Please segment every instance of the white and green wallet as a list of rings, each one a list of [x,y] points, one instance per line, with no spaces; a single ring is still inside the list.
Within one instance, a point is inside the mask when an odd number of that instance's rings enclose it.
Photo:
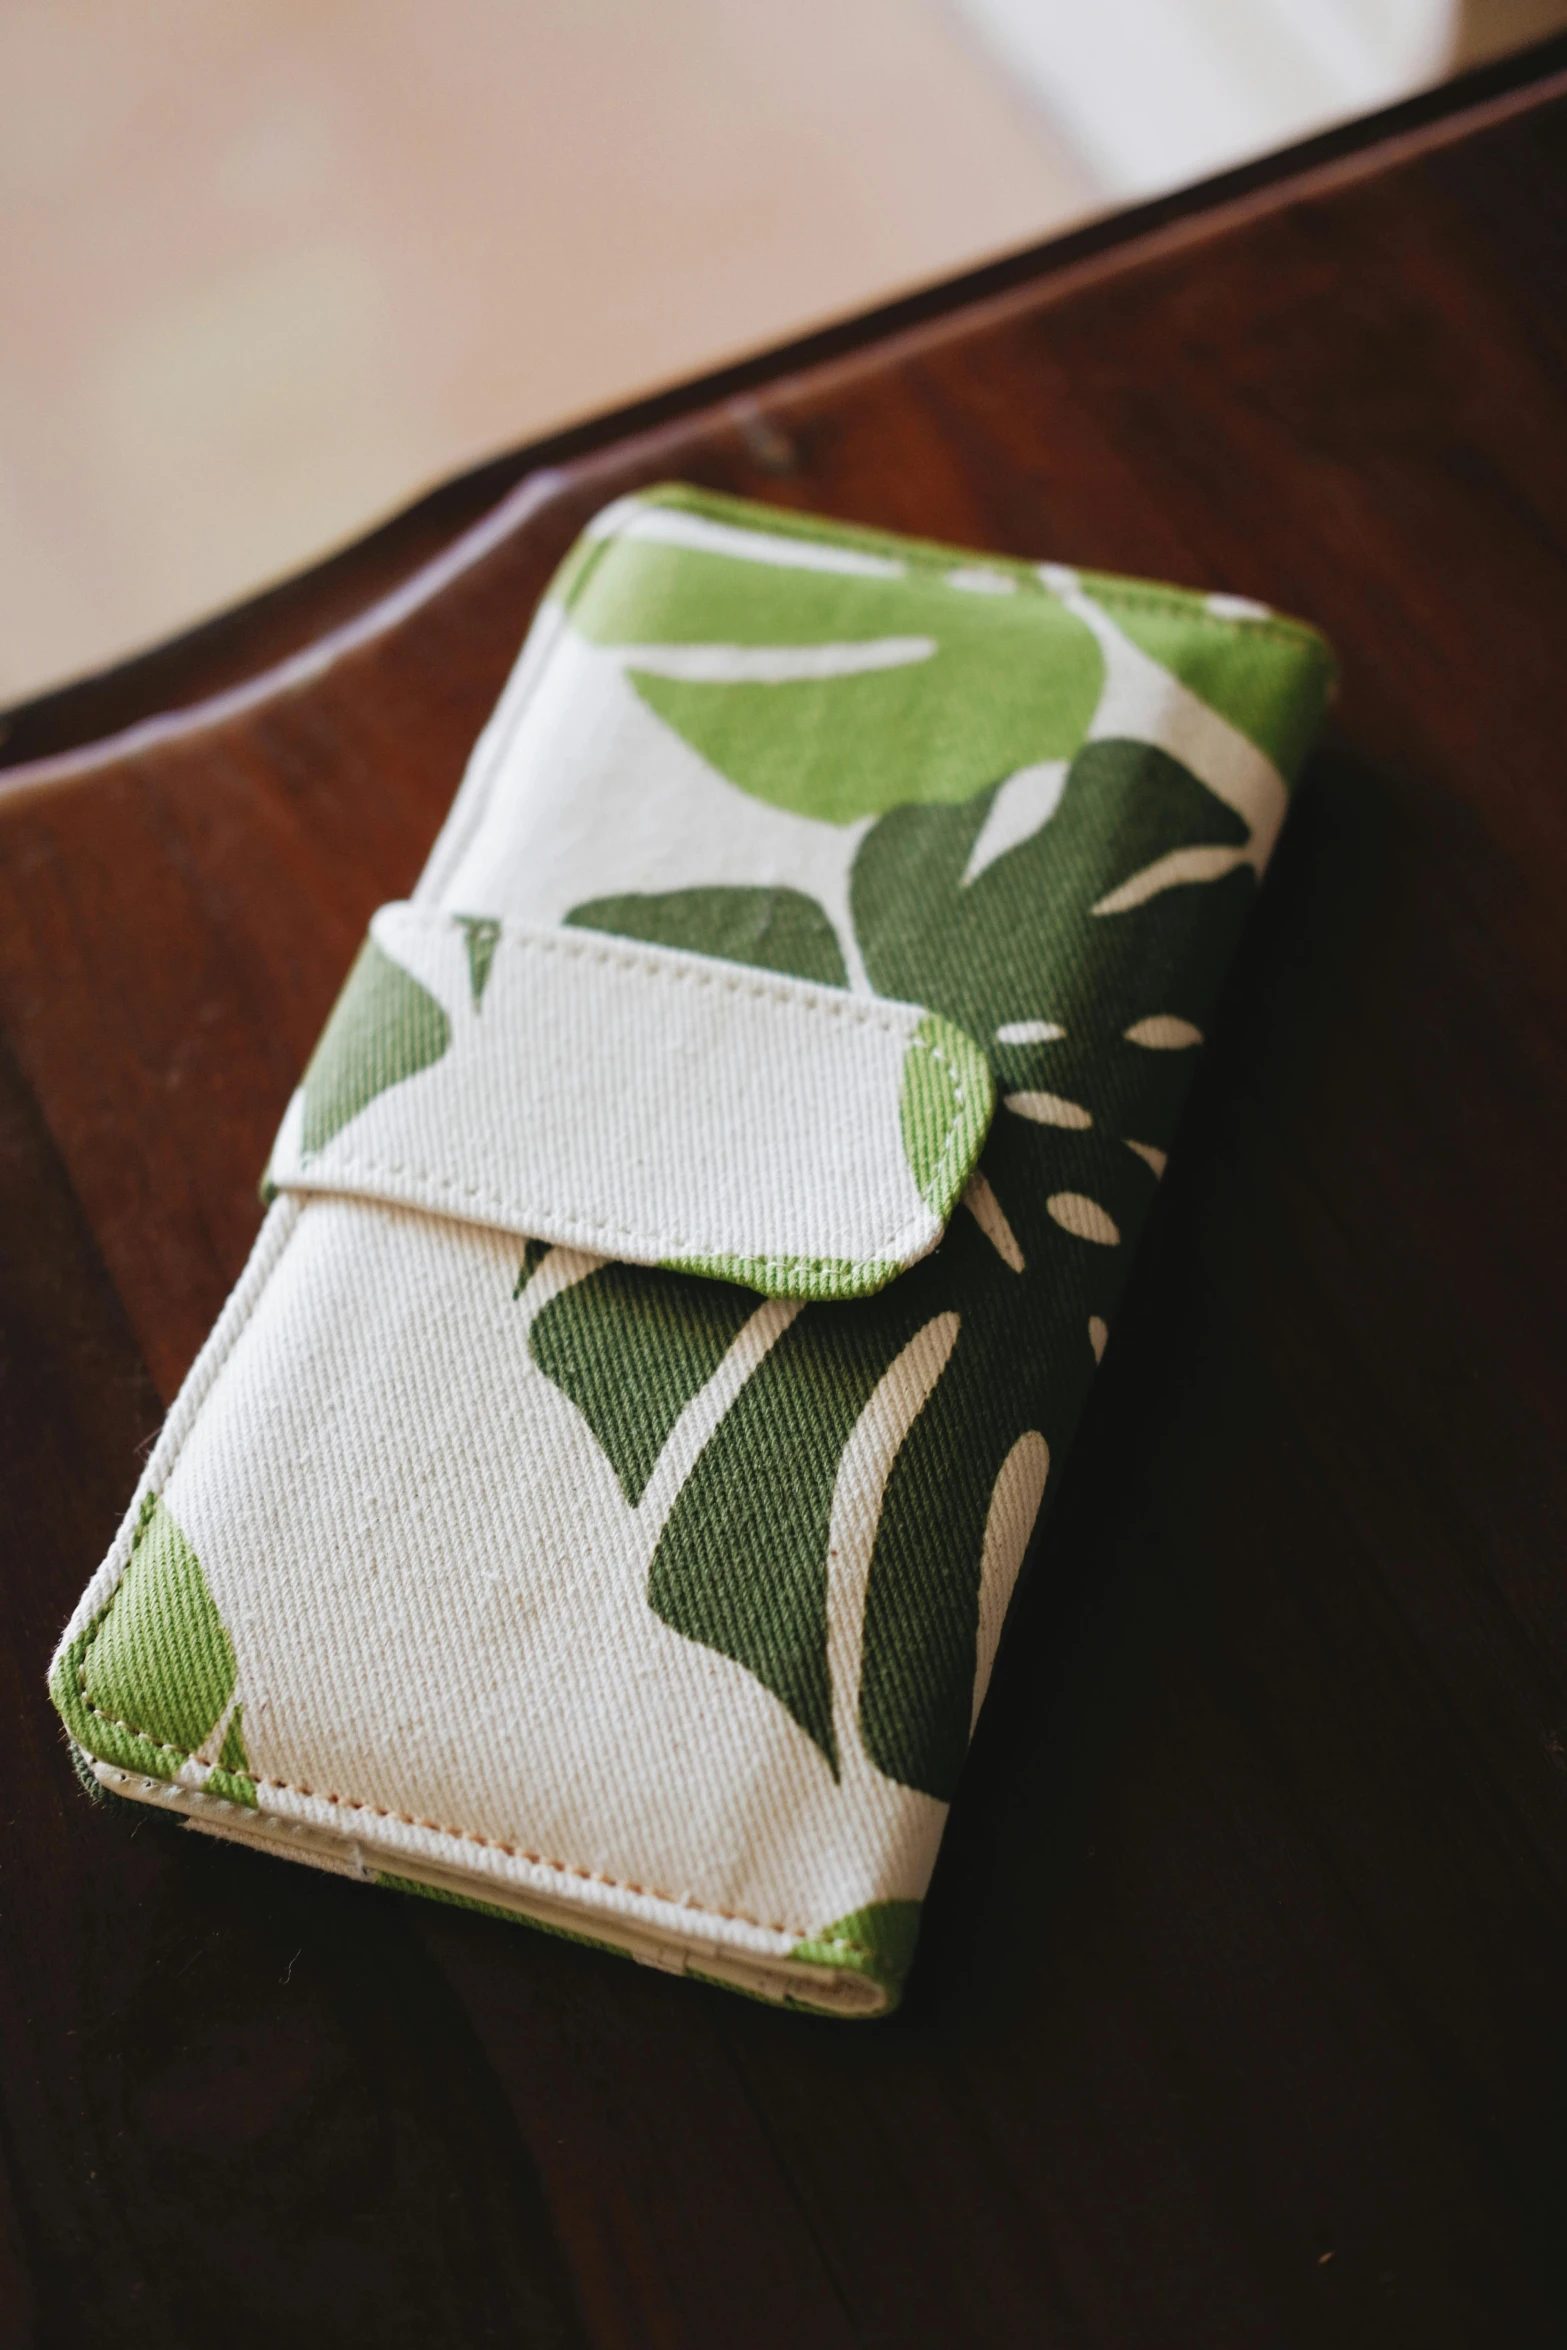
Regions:
[[[1098,1361],[1216,995],[1332,679],[1321,638],[1252,604],[925,545],[672,488],[621,501],[596,518],[552,585],[411,902],[381,908],[281,1127],[256,1251],[173,1407],[125,1521],[59,1647],[51,1691],[85,1766],[104,1787],[258,1851],[505,1914],[776,2000],[852,2017],[892,2007],[1017,1578]]]

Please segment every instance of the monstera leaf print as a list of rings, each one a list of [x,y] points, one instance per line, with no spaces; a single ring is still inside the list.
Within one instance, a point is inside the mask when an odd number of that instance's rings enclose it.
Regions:
[[[975,1185],[937,1252],[872,1300],[804,1307],[769,1349],[706,1444],[666,1519],[649,1574],[648,1603],[673,1629],[735,1660],[768,1686],[837,1771],[828,1660],[830,1529],[845,1451],[878,1383],[923,1330],[955,1330],[936,1382],[901,1439],[882,1493],[865,1601],[857,1728],[870,1761],[888,1777],[940,1799],[950,1797],[971,1730],[977,1667],[997,1628],[985,1620],[984,1563],[1009,1510],[1032,1519],[1050,1457],[1068,1438],[1125,1275],[1129,1241],[1151,1197],[1216,981],[1255,886],[1249,867],[1144,897],[1124,884],[1179,849],[1236,847],[1245,824],[1172,757],[1139,741],[1092,742],[1071,762],[1050,817],[1018,845],[978,862],[997,791],[891,810],[867,830],[854,861],[851,896],[856,938],[875,991],[926,1004],[987,1046],[1002,1100]],[[708,1374],[745,1298],[678,1275],[608,1270],[554,1303],[566,1337],[541,1316],[534,1356],[580,1402],[625,1477],[646,1478],[650,1447]],[[579,908],[575,919],[732,955],[757,934],[753,892],[710,890]],[[664,1404],[648,1426],[651,1343]]]
[[[756,1296],[725,1282],[684,1280],[648,1267],[610,1262],[553,1297],[530,1325],[529,1346],[534,1361],[580,1410],[614,1468],[627,1502],[634,1508],[641,1499],[656,1462],[686,1405],[716,1372],[731,1344],[756,1310]]]
[[[991,1494],[1021,1430],[1040,1430],[1053,1452],[1067,1441],[1126,1273],[1129,1247],[1165,1158],[1187,1073],[1184,1050],[1199,1040],[1221,969],[1255,885],[1242,868],[1209,885],[1169,890],[1123,912],[1095,912],[1126,878],[1178,846],[1230,842],[1239,822],[1170,757],[1138,742],[1093,743],[1075,759],[1054,817],[1031,838],[966,881],[967,863],[988,811],[985,794],[965,808],[897,810],[873,829],[856,860],[852,905],[867,968],[879,992],[914,995],[988,1041],[1002,1105],[982,1162],[987,1196],[971,1227],[961,1220],[931,1264],[932,1306],[959,1309],[964,1323],[947,1372],[902,1447],[886,1489],[868,1594],[860,1720],[869,1752],[888,1774],[934,1793],[949,1793],[966,1744],[982,1544]],[[976,1251],[974,1227],[984,1221],[991,1245]]]
[[[638,695],[656,715],[744,793],[841,826],[901,802],[959,802],[1019,767],[1069,755],[1080,744],[1101,692],[1105,661],[1091,629],[1024,569],[1001,574],[915,564],[787,536],[727,532],[727,552],[624,536],[611,561],[579,577],[572,590],[571,625],[593,643],[615,649]]]
[[[1000,1097],[1023,1122],[1052,1130],[1057,1165],[1119,1191],[1126,1136],[1164,1149],[1187,1075],[1176,1040],[1195,1040],[1252,893],[1253,875],[1239,866],[1211,883],[1162,890],[1144,902],[1110,910],[1126,881],[1178,850],[1244,843],[1246,826],[1170,755],[1138,741],[1090,743],[1073,761],[1053,816],[1032,837],[968,877],[995,795],[983,793],[959,809],[903,808],[886,815],[867,836],[854,865],[850,902],[866,969],[876,992],[921,1002],[951,1019],[991,1050]]]

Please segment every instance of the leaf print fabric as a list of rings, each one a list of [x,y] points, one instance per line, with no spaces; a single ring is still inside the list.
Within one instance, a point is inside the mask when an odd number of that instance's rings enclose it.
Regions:
[[[960,1220],[936,1256],[877,1301],[808,1309],[745,1389],[684,1487],[653,1563],[649,1602],[666,1621],[755,1671],[836,1767],[826,1676],[827,1532],[832,1494],[852,1427],[879,1375],[920,1325],[953,1311],[961,1326],[949,1366],[900,1449],[882,1504],[866,1601],[859,1721],[868,1754],[889,1777],[949,1800],[970,1735],[986,1532],[1002,1468],[1029,1434],[1046,1461],[1066,1444],[1125,1277],[1129,1245],[1163,1166],[1190,1069],[1144,1042],[1150,1020],[1199,1033],[1256,884],[1248,865],[1114,905],[1129,882],[1183,853],[1246,849],[1248,823],[1165,749],[1130,737],[1084,741],[1053,783],[1036,828],[980,861],[1004,787],[1086,733],[1102,668],[1091,632],[1074,622],[1053,698],[1007,702],[1005,727],[969,734],[961,761],[934,743],[922,768],[889,750],[904,798],[859,839],[847,892],[860,965],[876,992],[928,1004],[989,1045],[1005,1104],[982,1163],[986,1215]],[[864,701],[861,672],[804,676],[780,660],[770,686],[738,659],[728,681],[710,642],[700,679],[648,678],[640,649],[626,654],[639,694],[741,787],[836,820],[879,804],[881,768],[855,758]],[[717,635],[799,651],[814,628],[902,628],[859,643],[912,643],[915,617],[950,588],[928,586],[916,608],[896,585],[757,566],[762,584],[724,601],[721,556],[656,544],[606,573],[583,623],[592,630],[691,645]],[[754,946],[731,909],[745,893],[698,890],[573,907],[568,921],[679,940],[708,953],[752,960]],[[798,734],[858,777],[852,801],[797,773],[785,783],[765,762],[799,739],[784,707],[808,683]],[[1140,615],[1141,641],[1206,640],[1182,612],[1160,632]],[[828,926],[794,917],[804,960]],[[978,760],[991,763],[982,788],[957,796]],[[980,627],[980,658],[1010,649]]]
[[[897,2003],[941,1834],[1023,1561],[1105,1345],[1218,993],[1332,675],[1321,640],[1250,605],[901,540],[671,489],[624,501],[595,520],[551,590],[410,909],[382,909],[285,1122],[283,1197],[148,1466],[144,1492],[61,1644],[53,1694],[98,1778],[228,1835],[826,2013],[872,2016]],[[831,1017],[906,1021],[891,1068],[891,1154],[940,1244],[847,1294],[789,1276],[765,1297],[761,1256],[647,1261],[495,1214],[490,1166],[424,1192],[289,1189],[302,1164],[408,1162],[406,1105],[457,1103],[474,1053],[514,1130],[557,1109],[569,1136],[596,1132],[585,1050],[536,1098],[508,1075],[508,992],[524,929],[545,956],[681,957],[831,991]],[[690,1145],[713,1197],[734,1181],[739,1115],[716,1101]],[[603,1123],[644,1189],[656,1157],[653,1100],[635,1128]],[[691,1049],[696,1098],[723,1058]],[[757,1071],[729,1061],[737,1098]]]
[[[975,1041],[918,1004],[861,1000],[843,988],[671,945],[607,938],[601,929],[476,918],[397,903],[382,906],[308,1080],[290,1103],[270,1157],[268,1181],[274,1192],[373,1198],[647,1266],[666,1265],[784,1297],[870,1295],[935,1247],[972,1173],[996,1104],[988,1059]],[[771,935],[774,949],[817,941],[788,922]],[[687,931],[696,907],[730,903],[724,891],[682,905]]]
[[[612,1463],[628,1502],[635,1507],[682,1412],[713,1376],[738,1333],[758,1308],[755,1294],[725,1284],[684,1280],[637,1266],[607,1264],[555,1296],[529,1327],[529,1350],[538,1366],[578,1406]]]
[[[162,1777],[194,1761],[197,1783],[229,1801],[253,1808],[257,1798],[242,1735],[242,1707],[233,1703],[237,1674],[235,1651],[191,1544],[158,1494],[148,1493],[140,1505],[129,1562],[110,1602],[83,1635],[65,1646],[52,1671],[51,1692],[80,1750]],[[198,1759],[220,1732],[216,1754],[204,1765]]]
[[[846,986],[847,974],[834,929],[818,904],[796,889],[780,888],[728,888],[685,889],[656,895],[634,893],[584,904],[566,914],[569,923],[667,946],[687,948],[759,968],[784,972],[831,986]]]
[[[748,1386],[684,1488],[654,1563],[649,1601],[667,1622],[749,1665],[834,1761],[825,1681],[827,1518],[843,1449],[874,1382],[918,1327],[949,1310],[962,1325],[948,1370],[900,1450],[882,1507],[867,1599],[860,1723],[870,1757],[892,1778],[949,1800],[970,1734],[984,1537],[997,1478],[1017,1442],[1032,1429],[1054,1453],[1068,1440],[1092,1366],[1091,1320],[1109,1321],[1126,1271],[1120,1235],[1136,1229],[1156,1177],[1130,1141],[1167,1148],[1186,1072],[1128,1039],[1154,972],[1179,971],[1182,1010],[1207,1016],[1209,999],[1254,885],[1238,871],[1201,901],[1170,893],[1118,917],[1090,910],[1130,870],[1195,837],[1231,841],[1241,827],[1174,762],[1142,745],[1108,743],[1081,752],[1050,824],[967,883],[963,876],[992,799],[889,813],[866,836],[854,866],[852,899],[865,966],[885,992],[939,1004],[976,1036],[1046,1028],[1046,1042],[994,1043],[998,1079],[1019,1102],[1049,1100],[1051,1114],[1003,1117],[984,1155],[983,1176],[1012,1242],[1012,1262],[975,1217],[961,1218],[938,1253],[877,1301],[809,1309]],[[1051,1208],[1069,1198],[1101,1212],[1092,1223]],[[1029,1094],[1025,1081],[1048,1078],[1055,1092]],[[691,941],[724,952],[723,934]]]
[[[912,571],[871,556],[858,568],[820,569],[768,561],[749,564],[739,586],[732,557],[696,546],[630,538],[615,564],[598,567],[574,607],[574,623],[591,642],[622,647],[626,671],[646,705],[740,789],[801,814],[841,824],[905,801],[958,801],[1021,765],[1063,754],[1081,740],[1099,689],[1104,664],[1091,632],[1033,581],[1014,582],[1015,594],[993,599],[952,587],[945,572]],[[1010,678],[1005,696],[993,692],[999,674]]]

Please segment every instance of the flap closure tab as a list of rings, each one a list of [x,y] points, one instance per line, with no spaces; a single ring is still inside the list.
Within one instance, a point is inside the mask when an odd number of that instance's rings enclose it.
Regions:
[[[839,1299],[871,1294],[933,1249],[974,1171],[995,1104],[988,1060],[968,1034],[926,1009],[696,954],[592,932],[394,904],[380,909],[280,1130],[267,1178],[273,1189],[370,1197],[625,1261],[662,1265],[796,1298]]]

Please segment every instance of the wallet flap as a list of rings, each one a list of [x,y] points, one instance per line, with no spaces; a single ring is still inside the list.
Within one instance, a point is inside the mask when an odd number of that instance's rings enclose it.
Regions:
[[[986,1056],[962,1030],[928,1010],[673,948],[632,943],[600,933],[392,904],[381,908],[282,1126],[267,1177],[273,1190],[366,1196],[629,1262],[672,1267],[799,1299],[839,1299],[870,1295],[933,1250],[974,1171],[995,1103]]]

